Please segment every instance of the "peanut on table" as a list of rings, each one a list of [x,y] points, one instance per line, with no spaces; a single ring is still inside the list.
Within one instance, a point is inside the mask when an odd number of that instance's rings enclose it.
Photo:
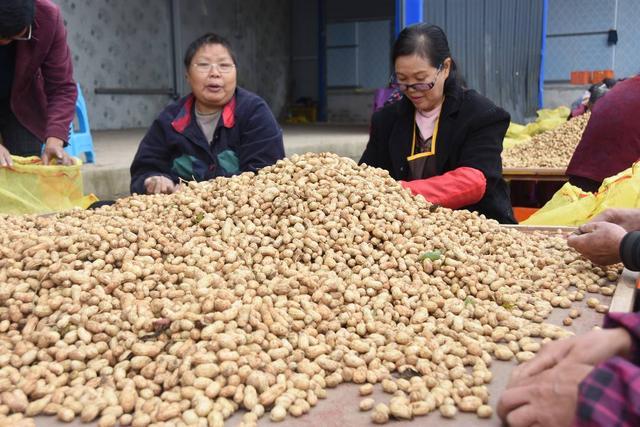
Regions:
[[[359,409],[370,410],[372,422],[411,418],[435,412],[450,418],[460,411],[490,417],[488,384],[492,381],[493,360],[527,360],[541,347],[539,342],[568,336],[568,330],[545,322],[555,309],[569,309],[590,290],[603,291],[620,271],[596,267],[568,248],[563,238],[521,234],[472,213],[436,207],[402,189],[386,172],[328,154],[309,155],[284,160],[257,173],[188,185],[176,195],[134,196],[95,211],[74,211],[50,217],[0,217],[0,425],[33,425],[32,417],[50,414],[65,422],[77,418],[100,425],[221,425],[239,410],[247,411],[240,424],[252,427],[264,416],[276,422],[305,415],[341,383],[356,383],[368,400],[369,384],[379,384],[393,395],[388,403],[366,401]]]

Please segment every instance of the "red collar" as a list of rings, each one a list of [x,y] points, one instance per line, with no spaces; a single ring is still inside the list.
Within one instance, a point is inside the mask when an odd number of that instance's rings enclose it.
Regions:
[[[178,132],[182,134],[192,121],[192,114],[193,106],[195,99],[192,93],[187,98],[176,118],[172,122],[172,127]],[[236,95],[223,107],[222,114],[223,126],[227,128],[234,128],[235,122]]]

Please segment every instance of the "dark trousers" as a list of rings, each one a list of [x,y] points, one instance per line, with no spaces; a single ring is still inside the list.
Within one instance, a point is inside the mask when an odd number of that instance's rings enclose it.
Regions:
[[[0,131],[1,141],[5,148],[13,155],[21,156],[25,157],[30,156],[40,156],[43,143],[34,135],[23,126],[19,122],[11,110],[8,100],[0,100]]]

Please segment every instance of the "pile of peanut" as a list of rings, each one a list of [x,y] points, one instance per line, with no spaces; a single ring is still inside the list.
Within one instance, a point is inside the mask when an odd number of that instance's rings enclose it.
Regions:
[[[375,383],[393,396],[388,403],[365,397],[360,406],[376,424],[436,412],[452,418],[459,410],[490,418],[487,384],[492,380],[491,360],[529,360],[544,341],[568,335],[567,330],[543,322],[555,307],[568,308],[590,291],[610,295],[619,271],[593,266],[567,247],[564,239],[519,233],[470,212],[438,208],[402,189],[386,172],[329,154],[293,156],[257,173],[189,185],[174,195],[134,196],[95,211],[74,211],[49,217],[0,217],[0,426],[30,426],[37,415],[55,415],[60,421],[97,421],[99,426],[132,425],[221,426],[235,411],[243,410],[242,427],[254,426],[263,415],[274,421],[305,415],[333,388],[344,382],[360,383],[362,396],[369,396]],[[591,306],[603,312],[608,309],[595,298]]]
[[[587,112],[570,120],[556,128],[534,136],[530,140],[504,150],[502,154],[503,168],[567,168],[573,154],[581,139],[588,122],[591,113]]]

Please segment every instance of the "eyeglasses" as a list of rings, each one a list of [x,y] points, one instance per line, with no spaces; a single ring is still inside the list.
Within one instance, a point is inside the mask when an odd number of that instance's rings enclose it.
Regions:
[[[195,63],[194,66],[197,72],[204,74],[208,74],[212,71],[214,67],[218,69],[219,72],[224,74],[229,73],[236,67],[233,63]]]
[[[429,91],[434,87],[437,80],[438,76],[442,70],[442,65],[440,65],[437,70],[436,74],[432,82],[425,82],[412,84],[408,84],[400,83],[395,80],[395,76],[391,76],[390,83],[391,88],[399,90],[405,92],[411,89],[418,91]]]
[[[27,34],[26,35],[16,36],[11,37],[7,38],[0,38],[0,40],[19,41],[27,41],[31,40],[32,36],[32,27],[31,25],[27,28],[22,32]]]

